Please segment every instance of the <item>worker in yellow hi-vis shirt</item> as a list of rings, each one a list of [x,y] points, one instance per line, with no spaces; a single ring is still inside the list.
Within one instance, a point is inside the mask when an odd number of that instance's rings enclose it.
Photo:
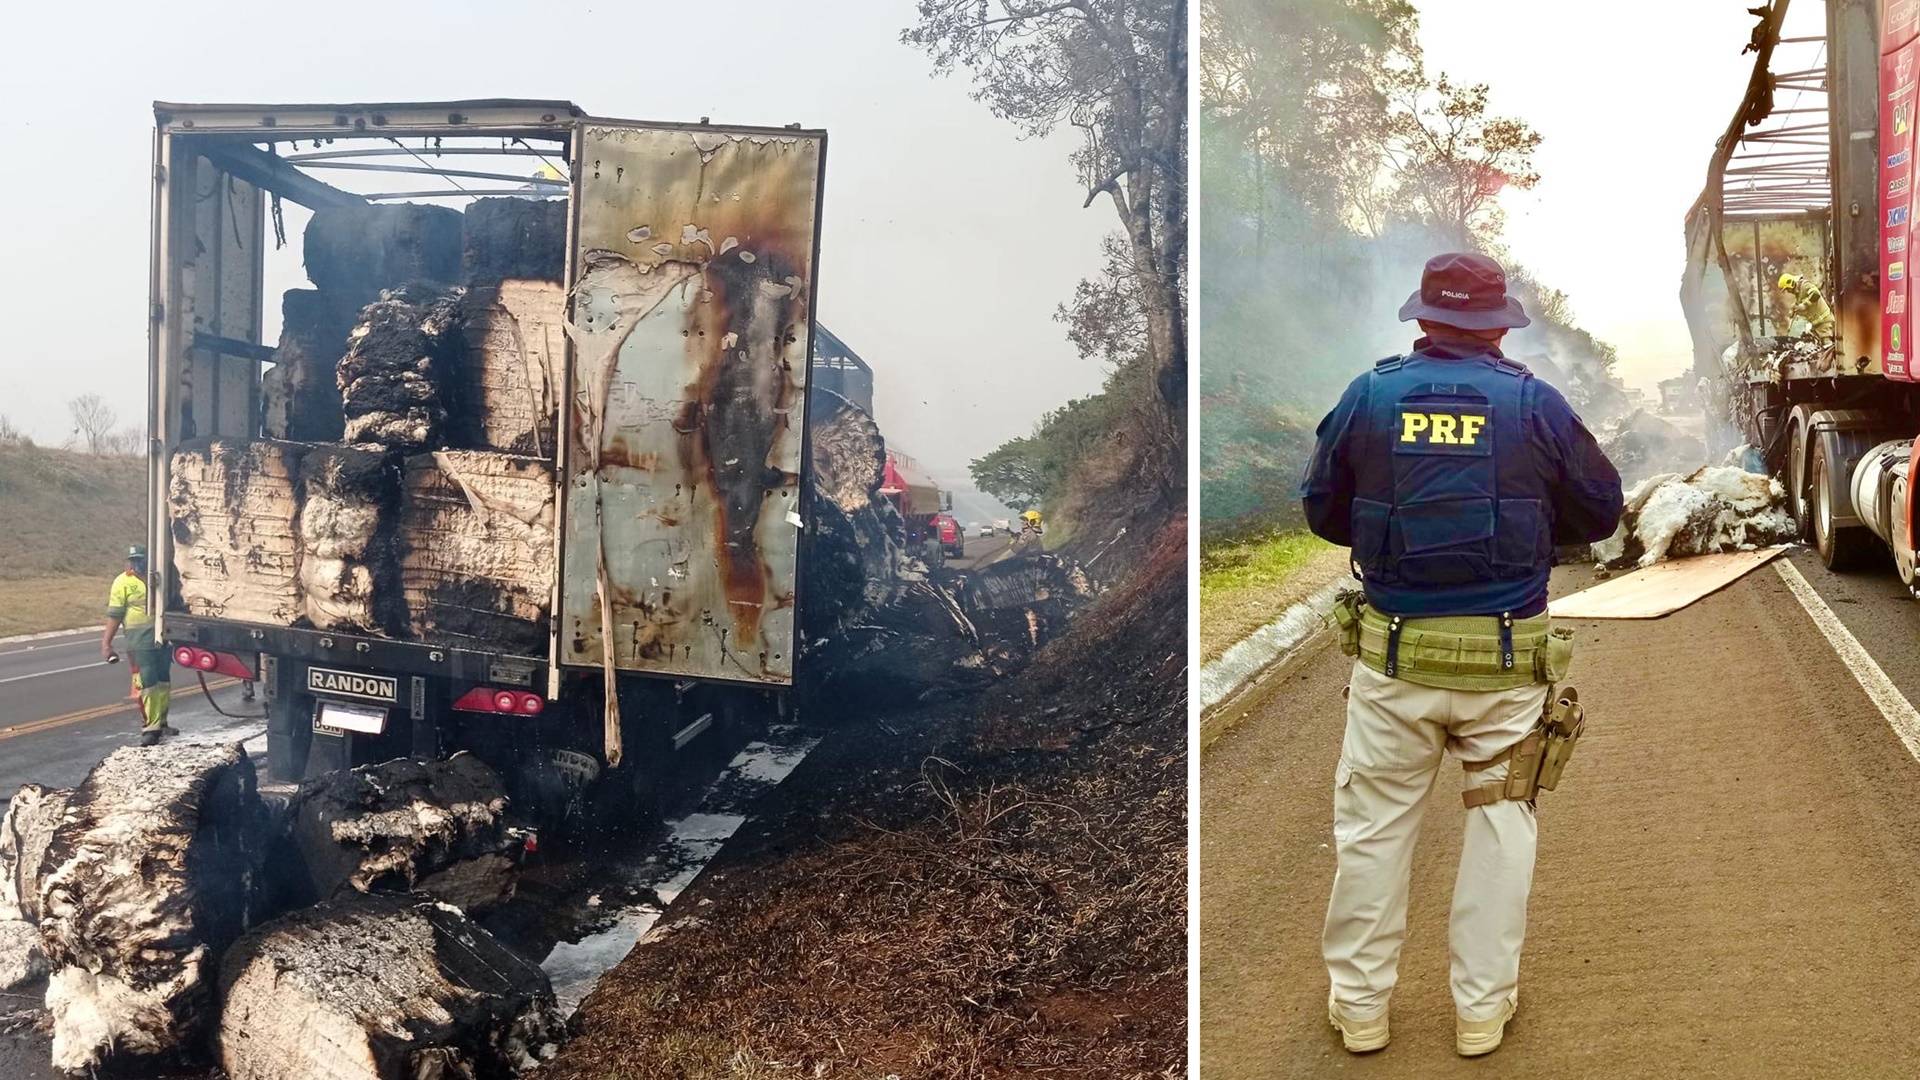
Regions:
[[[101,655],[110,663],[119,660],[112,647],[115,633],[124,627],[132,660],[137,670],[143,719],[141,745],[154,745],[166,734],[175,733],[168,722],[170,699],[170,658],[155,638],[145,579],[147,559],[146,548],[137,545],[129,548],[126,570],[114,580],[110,588],[104,630],[101,642]]]

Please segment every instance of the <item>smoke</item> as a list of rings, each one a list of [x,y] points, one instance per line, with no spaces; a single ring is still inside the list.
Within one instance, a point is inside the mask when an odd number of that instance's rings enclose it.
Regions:
[[[1415,324],[1399,322],[1398,309],[1419,284],[1422,267],[1433,255],[1460,248],[1458,242],[1416,223],[1391,221],[1377,237],[1317,220],[1271,181],[1261,214],[1236,213],[1231,206],[1210,207],[1201,225],[1202,258],[1208,269],[1200,283],[1202,428],[1201,451],[1203,538],[1213,540],[1300,524],[1296,484],[1312,446],[1314,427],[1351,380],[1381,358],[1406,352],[1420,332]],[[1596,430],[1628,411],[1626,394],[1612,372],[1613,350],[1571,324],[1566,297],[1538,283],[1524,269],[1507,263],[1511,288],[1533,319],[1531,327],[1509,334],[1502,351],[1560,390]]]

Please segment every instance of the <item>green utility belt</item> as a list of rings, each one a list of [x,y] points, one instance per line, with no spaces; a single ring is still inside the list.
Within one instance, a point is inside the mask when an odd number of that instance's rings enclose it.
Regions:
[[[1561,682],[1569,672],[1573,650],[1572,629],[1554,629],[1547,614],[1517,619],[1510,616],[1404,617],[1387,615],[1367,606],[1361,593],[1343,593],[1333,613],[1342,637],[1342,650],[1383,674],[1421,685],[1465,691],[1490,691]]]

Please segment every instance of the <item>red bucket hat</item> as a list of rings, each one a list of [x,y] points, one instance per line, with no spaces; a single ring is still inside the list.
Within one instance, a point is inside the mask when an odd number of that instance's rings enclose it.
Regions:
[[[1420,289],[1413,293],[1399,311],[1400,321],[1424,320],[1469,330],[1483,330],[1526,327],[1531,323],[1518,300],[1507,295],[1505,270],[1495,260],[1479,254],[1454,252],[1435,256],[1425,264]]]

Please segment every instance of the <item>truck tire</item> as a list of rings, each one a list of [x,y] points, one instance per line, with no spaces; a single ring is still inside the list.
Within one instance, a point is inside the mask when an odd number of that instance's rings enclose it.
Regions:
[[[1814,541],[1822,562],[1828,569],[1839,572],[1860,567],[1870,559],[1878,539],[1864,526],[1836,527],[1832,524],[1834,500],[1837,496],[1824,442],[1818,442],[1814,450],[1810,498],[1814,529]]]
[[[1796,423],[1789,439],[1789,456],[1786,464],[1784,480],[1788,491],[1789,512],[1797,528],[1797,537],[1802,543],[1814,542],[1814,526],[1811,502],[1807,496],[1811,471],[1803,464],[1807,461],[1806,430],[1804,426]]]
[[[1911,595],[1920,598],[1920,583],[1916,583],[1915,551],[1907,545],[1905,538],[1907,529],[1906,518],[1909,496],[1909,479],[1904,476],[1897,476],[1893,483],[1890,494],[1889,511],[1891,519],[1888,523],[1889,537],[1888,545],[1893,552],[1897,576]]]

